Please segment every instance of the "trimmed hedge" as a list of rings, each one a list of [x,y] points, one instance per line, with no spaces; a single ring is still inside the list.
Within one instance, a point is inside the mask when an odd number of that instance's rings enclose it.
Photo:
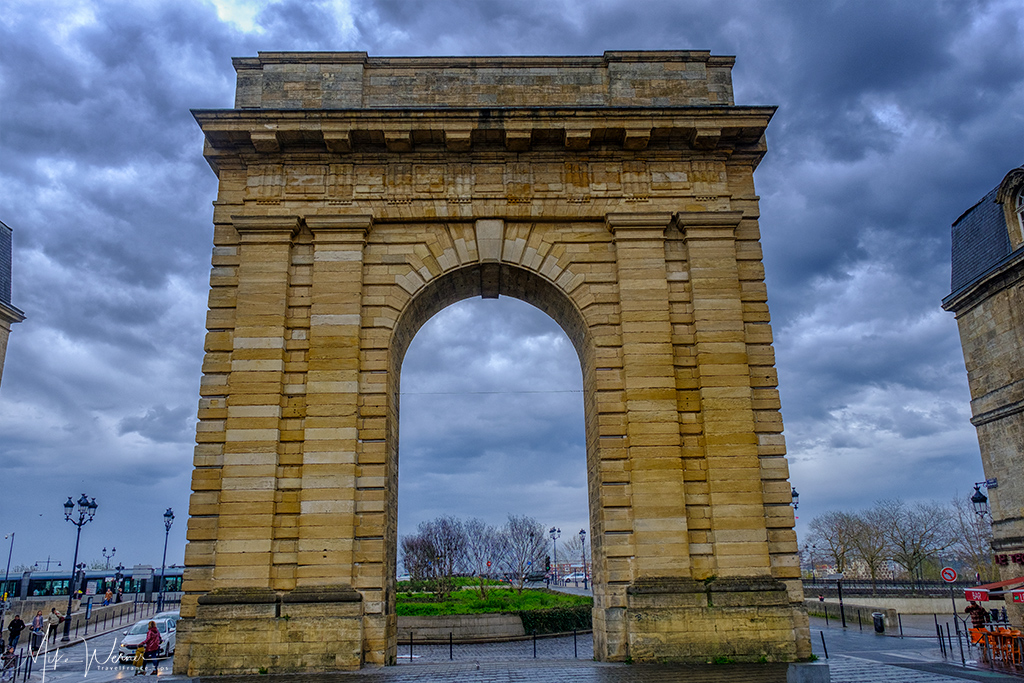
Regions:
[[[560,633],[576,630],[592,630],[592,608],[588,605],[572,606],[538,610],[520,611],[514,613],[522,620],[525,631],[528,635],[535,632],[539,634]]]

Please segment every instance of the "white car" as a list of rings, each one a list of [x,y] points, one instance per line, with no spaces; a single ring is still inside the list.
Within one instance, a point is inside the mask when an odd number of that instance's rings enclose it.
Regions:
[[[158,615],[152,618],[140,620],[124,633],[118,649],[118,659],[121,664],[133,663],[135,651],[145,640],[150,621],[155,622],[161,638],[161,648],[159,656],[163,659],[174,655],[176,639],[175,619],[169,616]]]

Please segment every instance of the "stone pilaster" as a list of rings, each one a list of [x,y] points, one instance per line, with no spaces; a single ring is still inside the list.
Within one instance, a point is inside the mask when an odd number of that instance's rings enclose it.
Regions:
[[[305,220],[314,237],[304,449],[302,463],[296,586],[342,583],[352,585],[355,547],[355,500],[357,485],[358,405],[363,247],[371,220],[370,216],[310,216]]]
[[[220,586],[270,587],[276,479],[280,426],[290,252],[299,221],[296,217],[234,216],[232,221],[239,235],[239,262],[225,432],[225,439],[218,515],[215,578]]]
[[[720,577],[771,576],[761,472],[755,423],[740,277],[737,265],[736,230],[742,217],[740,212],[684,212],[676,216],[686,244],[692,295],[694,336],[699,374],[699,396],[707,470],[708,497],[711,513],[711,539],[714,549],[714,566],[705,570]]]
[[[688,577],[690,569],[677,406],[675,373],[665,252],[665,232],[673,216],[666,213],[608,214],[606,221],[615,238],[619,296],[627,443],[630,462],[630,484],[632,492],[632,528],[635,553],[633,577]]]

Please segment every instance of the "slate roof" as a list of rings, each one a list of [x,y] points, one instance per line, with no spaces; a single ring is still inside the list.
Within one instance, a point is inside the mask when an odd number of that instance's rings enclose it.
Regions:
[[[985,197],[959,217],[952,225],[952,255],[951,292],[956,292],[962,288],[973,283],[1007,257],[1012,252],[1002,205],[995,202],[999,187],[995,187]]]
[[[12,265],[12,230],[6,225],[0,222],[0,303],[11,305]]]

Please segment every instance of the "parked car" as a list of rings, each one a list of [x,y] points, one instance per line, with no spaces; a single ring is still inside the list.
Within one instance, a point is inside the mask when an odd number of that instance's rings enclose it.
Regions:
[[[158,615],[152,618],[143,619],[135,623],[131,628],[124,632],[118,650],[118,659],[120,663],[127,664],[132,663],[136,649],[145,640],[149,622],[154,620],[161,638],[161,644],[160,657],[168,657],[173,656],[176,642],[176,637],[175,619],[165,616]]]
[[[163,611],[150,618],[154,620],[161,619],[167,619],[172,621],[176,629],[177,622],[181,619],[179,610],[173,610],[169,611]]]
[[[569,582],[573,582],[580,581],[589,580],[589,576],[581,572],[575,572],[564,576],[558,577],[562,580]]]

